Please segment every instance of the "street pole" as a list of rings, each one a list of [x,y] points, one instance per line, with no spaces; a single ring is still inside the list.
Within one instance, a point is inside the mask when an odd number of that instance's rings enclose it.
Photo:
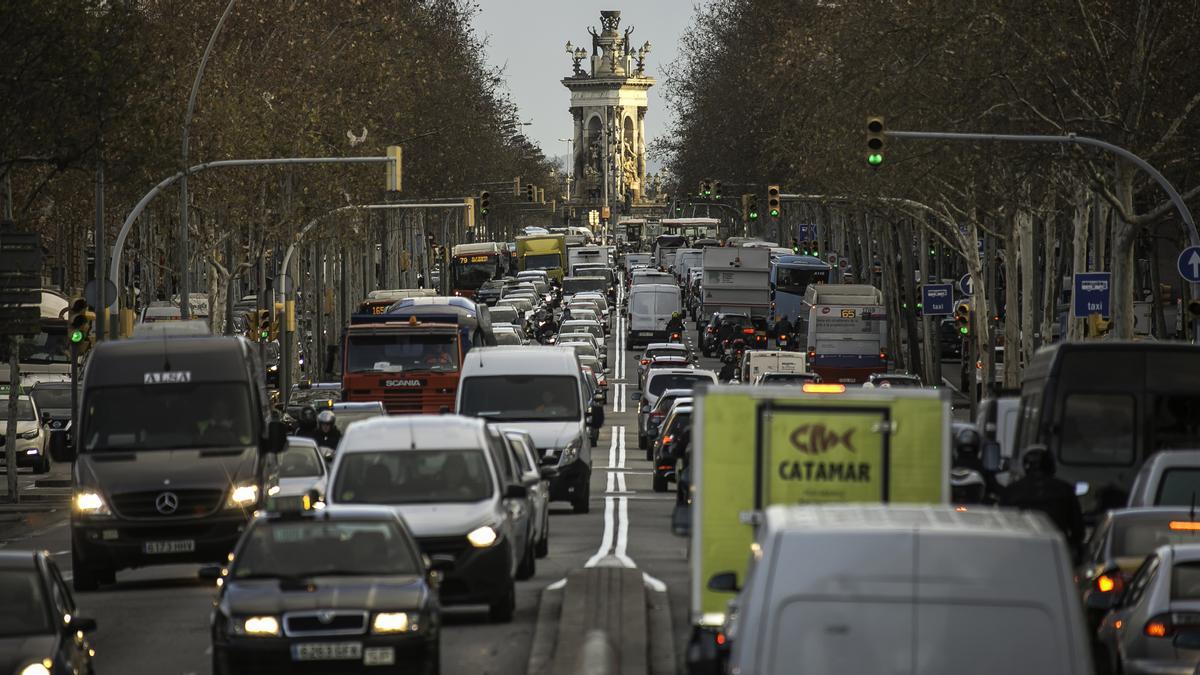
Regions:
[[[1200,234],[1189,208],[1173,185],[1153,165],[1129,150],[1102,140],[1070,133],[1066,135],[1005,134],[907,131],[884,131],[887,137],[906,139],[958,141],[993,141],[1027,143],[1049,143],[1069,145],[1083,145],[1100,148],[1123,158],[1133,163],[1152,177],[1167,194],[1187,228],[1191,246],[1200,246]],[[1193,343],[1197,340],[1196,335],[1200,333],[1200,316],[1193,319]],[[1200,297],[1200,283],[1191,283],[1193,297]]]
[[[108,340],[109,301],[106,285],[102,281],[106,276],[105,264],[106,242],[104,222],[104,166],[102,158],[97,158],[95,181],[95,199],[96,205],[94,231],[96,295],[97,303],[96,311],[98,322],[96,333],[96,340]],[[113,275],[116,276],[116,268]]]
[[[19,493],[16,440],[17,435],[18,404],[20,388],[19,361],[19,345],[20,339],[16,334],[8,337],[9,347],[9,380],[7,410],[7,419],[5,431],[5,453],[7,484],[7,489],[10,503],[19,503]]]
[[[178,250],[180,314],[182,321],[190,318],[189,293],[189,205],[188,190],[189,132],[199,88],[208,62],[218,37],[237,0],[230,0],[211,35],[198,67],[191,90],[182,126],[181,161],[183,172],[180,183],[180,209]]]
[[[573,138],[568,138],[564,139],[557,139],[561,142],[566,142],[568,145],[567,168],[566,183],[566,200],[569,202],[571,198],[571,193],[570,188],[573,175],[574,162],[573,151]]]

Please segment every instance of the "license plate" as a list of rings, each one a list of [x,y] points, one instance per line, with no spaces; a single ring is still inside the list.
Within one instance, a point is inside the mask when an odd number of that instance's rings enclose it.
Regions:
[[[361,642],[339,642],[337,643],[305,643],[292,645],[292,658],[296,661],[358,660],[364,656]]]
[[[178,540],[176,541],[155,541],[145,542],[143,546],[143,552],[147,554],[161,554],[190,553],[195,551],[195,540]]]
[[[366,666],[386,666],[395,664],[395,651],[393,647],[372,647],[364,650],[363,657],[363,664]]]

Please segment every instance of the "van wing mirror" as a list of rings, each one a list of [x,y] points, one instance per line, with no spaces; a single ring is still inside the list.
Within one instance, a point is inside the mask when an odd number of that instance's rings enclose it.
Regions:
[[[729,571],[715,573],[708,581],[707,586],[709,590],[720,592],[739,592],[741,589],[737,582],[737,576],[735,572]]]
[[[267,436],[265,440],[265,452],[273,454],[277,454],[283,451],[286,446],[287,438],[287,431],[285,426],[282,421],[276,418],[272,418],[268,423],[267,428]]]

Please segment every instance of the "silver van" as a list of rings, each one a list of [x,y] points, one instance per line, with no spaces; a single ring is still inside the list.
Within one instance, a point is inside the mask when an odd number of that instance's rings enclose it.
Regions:
[[[1070,554],[1053,524],[1039,514],[989,509],[960,512],[945,506],[828,505],[824,506],[772,506],[761,513],[747,578],[725,630],[732,643],[730,671],[758,675],[817,673],[1007,674],[1082,675],[1093,673],[1081,607],[1074,594]],[[710,589],[737,590],[733,573],[721,573],[709,580]]]
[[[629,325],[627,337],[627,344],[630,349],[652,342],[665,342],[669,336],[666,327],[673,313],[681,311],[680,288],[672,283],[634,284],[629,293]]]
[[[574,350],[566,347],[524,346],[500,346],[474,349],[464,360],[457,395],[457,409],[460,414],[481,417],[506,427],[527,431],[535,442],[540,464],[557,468],[557,474],[550,482],[550,499],[557,501],[570,501],[576,513],[587,513],[589,509],[592,451],[590,427],[602,424],[602,408],[597,400],[590,396]]]

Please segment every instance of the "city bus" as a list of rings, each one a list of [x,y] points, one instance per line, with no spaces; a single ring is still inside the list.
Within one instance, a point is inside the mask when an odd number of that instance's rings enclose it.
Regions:
[[[796,255],[780,256],[770,269],[770,283],[773,315],[786,317],[793,324],[801,317],[804,301],[804,295],[809,285],[827,283],[832,269],[829,264],[815,257]]]
[[[450,262],[450,289],[453,295],[470,298],[487,281],[502,278],[508,270],[508,252],[504,245],[492,242],[459,244],[453,247]]]
[[[887,325],[881,290],[869,285],[846,285],[812,284],[805,292],[798,332],[806,336],[808,371],[818,373],[826,383],[862,384],[874,373],[887,372]]]

